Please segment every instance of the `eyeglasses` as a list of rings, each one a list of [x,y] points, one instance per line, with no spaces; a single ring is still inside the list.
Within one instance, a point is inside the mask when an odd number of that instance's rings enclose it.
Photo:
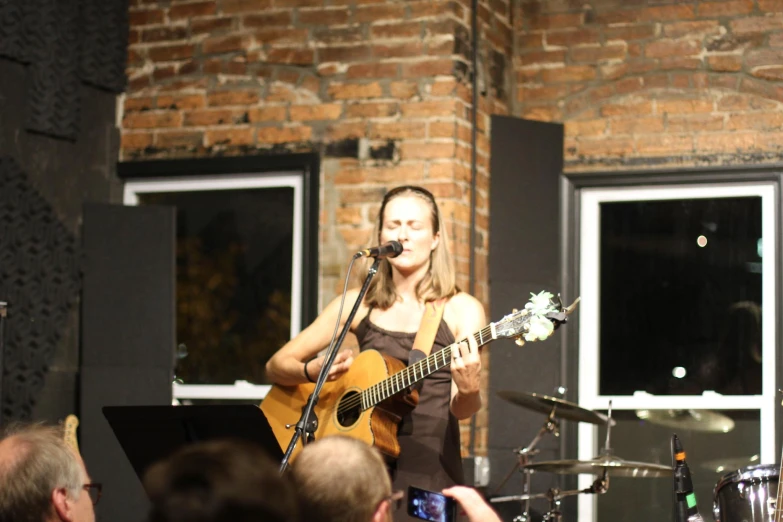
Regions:
[[[102,483],[89,483],[83,485],[82,488],[88,491],[90,497],[93,505],[97,505],[101,497],[102,493]]]

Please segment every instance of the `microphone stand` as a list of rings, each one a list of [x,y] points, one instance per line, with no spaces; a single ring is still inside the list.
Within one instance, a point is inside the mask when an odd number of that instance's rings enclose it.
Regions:
[[[381,258],[377,257],[370,268],[356,300],[344,326],[332,349],[327,352],[327,357],[316,380],[315,387],[302,411],[300,419],[295,426],[295,430],[280,466],[280,472],[283,473],[288,467],[290,458],[300,438],[304,435],[304,443],[309,442],[314,439],[314,434],[318,426],[318,420],[314,415],[313,410],[318,401],[321,389],[325,383],[334,360],[348,332],[360,305],[365,295],[372,278],[377,272]],[[361,252],[355,256],[361,258]]]

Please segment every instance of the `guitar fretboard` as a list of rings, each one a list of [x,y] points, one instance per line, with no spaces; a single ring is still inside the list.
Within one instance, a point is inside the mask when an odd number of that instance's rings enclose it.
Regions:
[[[465,338],[429,355],[429,356],[380,382],[362,391],[361,396],[362,411],[372,407],[416,383],[447,365],[451,362],[453,350],[458,350],[461,343],[469,342],[467,338]],[[471,335],[479,347],[484,345],[494,340],[493,324],[492,323]]]

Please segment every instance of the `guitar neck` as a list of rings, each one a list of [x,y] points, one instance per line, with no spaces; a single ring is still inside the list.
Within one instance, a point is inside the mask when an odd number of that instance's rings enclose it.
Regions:
[[[465,338],[429,355],[429,356],[361,392],[362,409],[365,410],[412,386],[438,370],[450,364],[454,350],[458,350],[461,343],[469,341]],[[479,347],[480,347],[496,339],[494,323],[492,323],[471,335]]]

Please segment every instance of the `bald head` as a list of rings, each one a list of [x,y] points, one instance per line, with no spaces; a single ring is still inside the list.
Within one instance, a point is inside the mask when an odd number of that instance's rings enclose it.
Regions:
[[[358,440],[340,436],[329,436],[305,447],[295,460],[291,470],[291,476],[299,495],[302,519],[314,522],[369,522],[382,501],[391,495],[391,482],[383,459],[377,450]]]

